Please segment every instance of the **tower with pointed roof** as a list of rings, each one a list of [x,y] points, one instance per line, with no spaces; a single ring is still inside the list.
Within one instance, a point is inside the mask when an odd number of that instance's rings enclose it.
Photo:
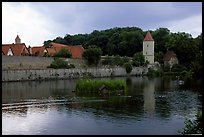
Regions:
[[[154,62],[154,41],[152,37],[150,32],[148,31],[143,41],[143,54],[145,58],[145,62],[146,60],[151,64],[155,63]]]
[[[17,34],[17,37],[15,39],[15,44],[20,44],[21,42],[21,40]]]

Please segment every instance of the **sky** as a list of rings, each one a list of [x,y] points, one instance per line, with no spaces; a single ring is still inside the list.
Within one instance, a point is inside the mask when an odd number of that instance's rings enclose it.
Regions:
[[[8,44],[15,43],[15,39],[18,34],[21,39],[21,42],[26,44],[28,46],[42,46],[44,41],[48,40],[52,40],[58,37],[63,37],[67,34],[73,35],[78,34],[89,34],[95,30],[103,30],[118,27],[139,27],[144,31],[151,30],[155,30],[159,28],[168,28],[172,33],[181,32],[185,32],[191,34],[194,38],[202,33],[202,2],[2,2],[2,44]]]

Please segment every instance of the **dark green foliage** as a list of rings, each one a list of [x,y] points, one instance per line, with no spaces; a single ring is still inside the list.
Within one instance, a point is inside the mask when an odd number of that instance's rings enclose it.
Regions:
[[[196,57],[195,61],[192,61],[190,65],[191,70],[193,73],[193,77],[197,78],[201,78],[202,76],[202,52],[201,52],[197,54]]]
[[[88,49],[84,49],[86,50],[82,53],[84,54],[82,55],[85,60],[87,60],[89,66],[90,65],[98,65],[99,62],[101,58],[102,53],[101,49],[93,45],[94,46],[89,46]]]
[[[164,53],[160,51],[159,52],[155,52],[154,55],[155,59],[154,57],[155,62],[159,62],[161,64],[165,63],[164,62],[163,57],[164,59]]]
[[[113,65],[113,61],[112,57],[108,56],[106,57],[105,57],[101,60],[101,64],[104,65]]]
[[[165,28],[160,28],[152,32],[152,36],[155,42],[155,51],[156,53],[161,52],[164,54],[165,52],[166,54],[167,49],[165,45],[169,38],[170,34],[170,33],[169,29]],[[160,63],[159,60],[158,62]]]
[[[145,61],[145,58],[142,52],[138,52],[134,54],[133,60],[133,64],[131,65],[136,66],[138,66],[136,67],[144,65]]]
[[[51,46],[50,43],[51,42],[53,41],[51,40],[46,40],[48,41],[44,41],[44,43],[43,43],[46,48],[49,48]]]
[[[113,60],[113,64],[119,66],[123,65],[122,59],[119,55],[115,55],[117,56],[114,56]]]
[[[197,53],[199,53],[199,48],[198,48],[193,40],[193,39],[190,34],[184,33],[172,33],[169,40],[166,44],[169,50],[173,50],[176,54],[178,58],[180,64],[185,66],[188,67],[190,62],[194,60],[196,56]]]
[[[60,58],[55,58],[54,61],[50,64],[51,65],[47,67],[50,68],[58,69],[63,68],[69,69],[70,68],[74,68],[76,67],[72,64],[69,64],[69,66],[67,62]]]
[[[67,58],[71,58],[72,56],[72,55],[67,49],[63,48],[59,51],[59,52],[54,55],[54,57],[60,57]]]
[[[129,74],[132,70],[132,64],[130,62],[126,62],[124,65],[125,68],[127,73]]]
[[[186,70],[186,68],[179,64],[175,64],[174,66],[173,64],[171,71],[174,72],[180,72],[184,70]]]
[[[52,41],[56,43],[66,44],[66,40],[65,39],[61,37],[58,37]]]
[[[202,122],[202,114],[201,112],[197,112],[195,116],[197,117],[193,120],[186,120],[185,123],[185,127],[181,133],[184,135],[187,134],[202,134],[203,127]]]
[[[163,76],[163,71],[161,70],[156,70],[150,69],[147,74],[147,76],[152,77],[158,77]]]
[[[142,51],[143,41],[145,36],[147,32],[137,27],[128,27],[120,28],[116,27],[109,29],[100,31],[96,30],[89,34],[80,34],[72,35],[66,34],[65,38],[58,37],[53,40],[48,40],[44,42],[45,47],[49,47],[49,42],[55,42],[67,45],[79,45],[77,44],[83,45],[84,48],[87,49],[89,45],[94,45],[101,49],[103,57],[105,55],[114,56],[118,55],[121,57],[126,56],[133,57],[135,53],[138,53]],[[171,50],[175,52],[177,56],[180,65],[185,66],[188,70],[193,72],[193,77],[201,77],[202,71],[202,32],[197,38],[193,38],[190,34],[183,32],[175,33],[171,33],[168,28],[160,28],[154,31],[149,30],[154,40],[155,46],[155,61],[158,61],[162,66],[163,62],[163,56],[167,50]],[[132,63],[133,66],[140,66],[145,64],[135,59]],[[118,65],[123,65],[122,61],[118,57],[113,64]],[[165,71],[170,71],[170,68],[164,68]]]
[[[129,62],[130,59],[126,56],[125,57],[121,57],[118,55],[114,56],[108,56],[104,57],[102,61],[101,60],[102,65],[106,65],[115,66],[115,65],[118,66],[122,66],[125,64],[123,63]]]

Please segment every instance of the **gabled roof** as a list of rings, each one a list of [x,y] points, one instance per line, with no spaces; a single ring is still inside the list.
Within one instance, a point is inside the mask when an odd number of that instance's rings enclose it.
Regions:
[[[72,58],[82,58],[82,55],[84,51],[84,47],[83,49],[82,45],[73,45],[75,46],[71,45],[68,45],[60,44],[52,42],[50,43],[52,47],[53,48],[54,48],[57,54],[62,48],[68,49],[67,50],[72,54]]]
[[[53,56],[57,53],[55,49],[53,48],[46,48],[46,49],[48,53],[48,55]]]
[[[69,46],[71,47],[70,50],[71,54],[72,52],[72,57],[75,58],[82,58],[82,55],[84,51],[84,47],[83,49],[82,45],[77,45],[73,46]]]
[[[169,61],[172,57],[176,57],[176,54],[172,51],[167,51],[167,52],[164,56],[164,61]]]
[[[32,55],[39,56],[43,56],[44,54],[45,46],[34,46],[36,47],[31,47]]]
[[[148,31],[144,39],[144,41],[154,41],[152,37],[150,32]]]
[[[3,51],[4,55],[7,55],[8,51],[10,47],[9,45],[2,45],[2,53]]]
[[[23,43],[19,44],[2,44],[2,49],[5,55],[7,55],[9,48],[11,48],[13,52],[14,56],[22,56],[20,55],[24,54],[22,55],[29,54],[29,51],[27,49],[25,44]]]

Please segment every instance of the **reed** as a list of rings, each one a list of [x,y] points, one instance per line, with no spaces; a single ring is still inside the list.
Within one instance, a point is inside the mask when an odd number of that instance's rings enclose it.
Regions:
[[[127,86],[125,81],[123,80],[97,80],[85,79],[81,79],[77,82],[76,87],[76,92],[94,93],[98,93],[100,92],[100,88],[103,86],[105,86],[107,88],[108,92],[121,91],[125,91],[123,92],[127,91]]]

